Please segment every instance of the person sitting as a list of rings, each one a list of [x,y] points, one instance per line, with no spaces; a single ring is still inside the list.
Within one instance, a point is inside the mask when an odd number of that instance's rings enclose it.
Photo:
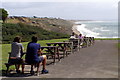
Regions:
[[[76,37],[75,33],[73,32],[71,36],[70,35],[70,39],[75,39]]]
[[[79,34],[78,38],[81,39],[85,38],[83,37],[82,34]]]
[[[82,34],[79,34],[78,38],[80,39],[80,48],[82,48],[83,44],[84,35],[83,37]]]
[[[34,74],[33,66],[36,65],[37,67],[37,76],[39,76],[39,72],[41,61],[43,66],[42,74],[47,73],[48,73],[48,70],[46,70],[46,61],[47,59],[45,55],[42,55],[41,48],[40,44],[38,43],[37,42],[37,37],[35,36],[32,37],[32,42],[28,43],[27,48],[27,50],[25,60],[27,63],[31,64],[31,69],[30,73],[33,74]]]
[[[19,42],[21,42],[21,38],[18,36],[19,37],[15,37],[13,43],[11,45],[11,54],[10,54],[8,62],[12,64],[15,64],[17,74],[18,73],[20,73],[19,67],[20,69],[20,64],[24,63],[23,62],[22,56],[23,54],[23,48],[22,43]],[[24,65],[22,65],[22,73],[24,73]]]

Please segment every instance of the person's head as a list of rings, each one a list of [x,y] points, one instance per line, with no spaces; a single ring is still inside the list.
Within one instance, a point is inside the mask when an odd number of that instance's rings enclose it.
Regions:
[[[79,36],[82,36],[82,34],[79,34]]]
[[[73,36],[76,34],[73,32],[72,35]]]
[[[32,42],[36,42],[35,43],[37,42],[37,37],[35,36],[32,37]]]
[[[20,43],[21,42],[21,38],[18,36],[16,37],[15,37],[13,42],[16,42]]]

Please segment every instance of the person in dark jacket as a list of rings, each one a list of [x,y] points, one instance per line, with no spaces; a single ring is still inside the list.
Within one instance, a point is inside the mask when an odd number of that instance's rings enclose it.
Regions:
[[[37,65],[37,76],[39,76],[39,71],[41,63],[42,63],[43,67],[42,71],[43,75],[44,73],[48,73],[48,70],[46,70],[46,61],[47,59],[45,55],[42,55],[41,48],[40,44],[37,43],[37,38],[38,37],[34,36],[33,35],[32,40],[29,44],[28,42],[27,49],[25,60],[27,63],[31,64],[31,72],[30,70],[31,74],[34,74],[33,66],[36,65]]]

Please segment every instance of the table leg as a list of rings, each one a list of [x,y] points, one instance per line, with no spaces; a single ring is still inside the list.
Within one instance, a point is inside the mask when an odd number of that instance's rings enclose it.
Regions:
[[[56,48],[57,55],[58,57],[58,61],[60,61],[60,57],[58,48]]]
[[[54,55],[53,61],[55,64],[56,54],[56,49],[54,47],[54,53],[53,57]]]

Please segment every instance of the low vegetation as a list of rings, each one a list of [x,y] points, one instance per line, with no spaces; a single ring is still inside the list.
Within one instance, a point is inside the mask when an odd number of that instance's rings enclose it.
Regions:
[[[70,35],[72,31],[72,26],[75,24],[73,22],[69,20],[65,20],[60,18],[53,18],[41,17],[43,18],[35,17],[31,17],[17,16],[10,16],[7,20],[6,22],[8,23],[12,23],[15,24],[20,23],[29,24],[30,25],[39,27],[45,30],[50,31],[61,33],[69,34]]]
[[[22,41],[25,42],[31,41],[30,40],[33,35],[39,36],[38,37],[38,39],[41,40],[56,39],[64,38],[68,38],[70,36],[68,35],[63,33],[59,33],[45,30],[44,29],[39,27],[26,24],[22,23],[12,24],[14,23],[3,23],[2,32],[3,39],[2,40],[3,43],[11,43],[13,40],[15,36],[21,36],[22,37]]]

